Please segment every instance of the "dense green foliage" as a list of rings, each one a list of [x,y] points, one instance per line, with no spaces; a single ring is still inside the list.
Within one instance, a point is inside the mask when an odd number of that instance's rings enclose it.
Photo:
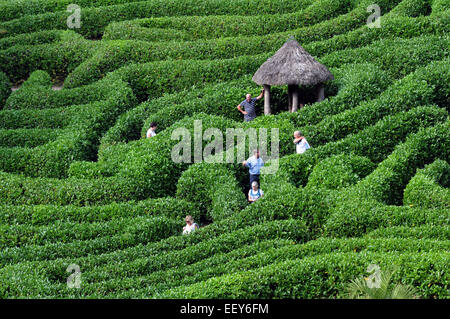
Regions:
[[[0,1],[0,298],[346,298],[348,283],[367,275],[367,265],[376,264],[384,271],[396,266],[392,281],[413,287],[420,298],[448,298],[450,144],[450,72],[449,39],[450,6],[447,0],[378,0],[382,15],[380,28],[370,28],[366,23],[373,0],[152,0],[142,1],[110,0],[76,1],[82,10],[80,29],[67,29],[69,0]],[[294,113],[288,112],[287,85],[271,87],[272,114],[264,116],[264,102],[257,101],[257,119],[246,123],[236,107],[248,93],[258,97],[261,88],[252,81],[252,74],[292,36],[317,60],[328,68],[335,78],[324,85],[326,99],[315,104],[311,101]],[[265,195],[250,205],[247,201],[249,172],[240,162],[250,156],[252,129],[257,129],[255,137],[264,139],[264,128],[268,135],[267,152],[261,152],[266,166],[277,169],[261,176],[260,185]],[[68,265],[78,265],[83,275],[80,290],[67,287]],[[293,131],[300,130],[312,146],[304,154],[295,154]],[[201,228],[188,235],[183,235],[184,218],[190,214]],[[156,136],[148,139],[145,134],[152,122],[158,122]],[[302,90],[308,99],[315,94],[311,86]],[[223,150],[213,148],[216,141],[225,143]],[[192,142],[184,148],[181,143],[183,136]],[[279,148],[279,158],[268,157]],[[185,161],[173,160],[182,153]],[[227,138],[234,143],[226,148]],[[233,153],[233,162],[225,160]]]

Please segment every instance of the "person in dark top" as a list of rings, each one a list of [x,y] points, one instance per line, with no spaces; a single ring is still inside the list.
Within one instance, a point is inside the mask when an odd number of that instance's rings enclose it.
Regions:
[[[238,110],[243,114],[244,114],[244,120],[247,122],[254,120],[256,117],[256,101],[261,99],[263,97],[264,93],[264,88],[263,90],[262,88],[261,93],[258,97],[254,98],[251,97],[251,94],[247,94],[245,100],[240,103],[237,107]]]

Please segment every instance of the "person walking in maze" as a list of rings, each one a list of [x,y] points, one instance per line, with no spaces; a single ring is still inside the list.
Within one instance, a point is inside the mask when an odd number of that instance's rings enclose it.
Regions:
[[[264,193],[259,187],[258,182],[254,181],[253,181],[251,186],[252,186],[248,194],[248,201],[251,203],[253,203],[264,195]]]
[[[252,184],[255,180],[259,185],[260,170],[264,165],[264,163],[261,157],[260,158],[260,153],[258,149],[255,149],[253,152],[254,155],[248,158],[247,160],[242,163],[244,167],[248,167],[249,168],[250,178],[250,188],[252,188]]]
[[[296,153],[299,154],[303,154],[306,150],[310,148],[310,146],[306,139],[300,131],[295,131],[294,134],[294,138],[293,142],[296,146]]]
[[[237,107],[238,110],[243,114],[244,114],[244,121],[248,122],[254,120],[256,117],[256,101],[260,100],[264,95],[264,88],[263,90],[262,88],[261,93],[258,97],[254,98],[251,97],[251,94],[247,94],[245,100],[240,103]]]
[[[187,226],[183,227],[183,235],[189,234],[190,233],[198,229],[199,227],[197,223],[195,223],[193,218],[191,215],[187,215],[185,219],[186,225]]]
[[[157,124],[156,122],[152,122],[150,125],[150,127],[147,132],[146,135],[147,138],[150,138],[156,136],[156,132]]]

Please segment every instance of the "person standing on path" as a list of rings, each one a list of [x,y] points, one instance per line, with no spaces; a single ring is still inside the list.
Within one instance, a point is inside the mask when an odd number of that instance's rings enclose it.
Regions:
[[[237,107],[238,110],[243,114],[244,114],[244,121],[249,122],[255,119],[257,115],[256,114],[256,101],[260,100],[264,95],[264,88],[263,90],[262,88],[261,93],[258,97],[254,98],[251,97],[251,94],[247,94],[245,100],[240,103]]]
[[[258,149],[253,150],[253,156],[248,158],[247,160],[242,163],[244,167],[248,167],[249,168],[250,178],[250,188],[252,188],[252,184],[255,180],[259,185],[260,174],[260,170],[264,165],[264,163],[261,157],[260,158],[260,153]]]

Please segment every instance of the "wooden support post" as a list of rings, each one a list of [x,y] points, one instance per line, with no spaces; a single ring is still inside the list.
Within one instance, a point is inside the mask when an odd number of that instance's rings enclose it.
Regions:
[[[292,85],[288,85],[288,111],[291,112],[292,112],[292,97],[293,87]]]
[[[264,85],[264,114],[266,115],[270,115],[271,113],[271,107],[270,102],[271,104],[270,97],[270,86],[268,85]]]
[[[296,86],[293,86],[292,99],[292,112],[296,112],[298,110],[299,102],[299,89],[298,85],[294,85]]]
[[[324,100],[325,98],[324,90],[324,86],[325,85],[321,84],[318,86],[317,93],[317,102],[320,102]]]

